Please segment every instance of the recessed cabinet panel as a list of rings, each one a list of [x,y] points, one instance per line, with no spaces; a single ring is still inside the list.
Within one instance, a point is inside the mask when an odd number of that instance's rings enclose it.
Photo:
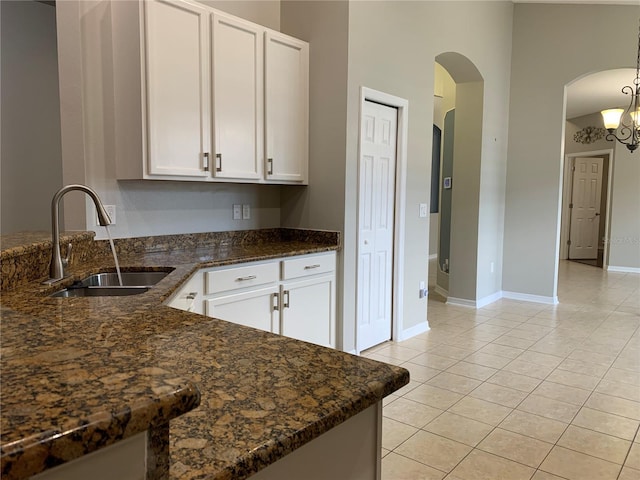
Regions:
[[[307,43],[276,32],[266,32],[265,37],[265,112],[266,154],[267,158],[265,169],[267,179],[305,183],[307,175],[308,149],[308,81],[309,47]]]
[[[276,305],[278,292],[277,287],[268,288],[255,290],[248,292],[217,297],[206,301],[206,315],[239,324],[278,334],[278,324],[279,312],[273,308]]]
[[[207,177],[206,164],[210,146],[211,117],[210,102],[210,46],[209,13],[206,9],[186,3],[152,0],[145,3],[146,104],[147,114],[147,158],[148,174],[195,177]]]
[[[282,307],[281,326],[281,334],[291,338],[309,342],[328,347],[335,348],[335,298],[334,275],[317,278],[286,283],[282,285],[281,303]]]
[[[215,165],[214,173],[215,177],[241,179],[259,179],[262,175],[263,145],[263,58],[262,51],[263,47],[262,30],[257,25],[234,18],[214,13],[212,17],[213,27],[213,84]]]

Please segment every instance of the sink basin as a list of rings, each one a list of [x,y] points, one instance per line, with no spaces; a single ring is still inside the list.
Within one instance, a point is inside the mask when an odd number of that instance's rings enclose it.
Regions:
[[[52,294],[51,297],[85,297],[108,296],[125,296],[143,293],[149,290],[149,287],[141,286],[132,286],[126,287],[113,286],[111,287],[72,287]]]
[[[167,276],[169,272],[157,271],[139,271],[135,272],[121,272],[123,286],[150,286],[154,285]],[[118,275],[114,272],[108,273],[98,273],[85,278],[81,283],[81,287],[103,287],[120,286]]]
[[[80,281],[65,289],[50,295],[52,297],[85,297],[108,296],[123,296],[134,295],[146,292],[151,287],[159,282],[171,272],[168,271],[127,271],[121,273],[122,281],[121,287],[118,276],[116,272],[107,272],[94,274]]]

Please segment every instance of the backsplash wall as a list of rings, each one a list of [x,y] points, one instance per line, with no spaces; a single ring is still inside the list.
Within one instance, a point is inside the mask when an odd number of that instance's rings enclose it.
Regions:
[[[57,10],[60,71],[66,80],[66,85],[75,84],[76,89],[61,89],[63,162],[64,184],[83,183],[91,186],[97,191],[105,204],[116,206],[116,224],[109,228],[115,238],[170,234],[280,227],[280,192],[282,187],[275,185],[264,185],[162,181],[116,181],[116,130],[115,117],[116,99],[119,93],[114,82],[114,67],[113,32],[104,25],[112,25],[111,1],[100,1],[60,2]],[[65,200],[65,228],[69,230],[95,230],[97,239],[107,238],[105,229],[96,225],[95,210],[88,198],[83,205],[79,195],[69,194]],[[236,15],[257,4],[253,20],[274,27],[275,12],[279,13],[279,2],[239,2],[245,9],[238,13],[235,2],[208,2],[214,6]],[[251,208],[251,218],[247,220],[232,220],[233,204],[248,204]],[[140,60],[131,55],[131,68],[136,68]]]

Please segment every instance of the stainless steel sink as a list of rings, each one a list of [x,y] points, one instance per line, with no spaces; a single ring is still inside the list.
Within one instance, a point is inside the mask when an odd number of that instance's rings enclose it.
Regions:
[[[122,286],[116,272],[107,272],[94,274],[74,284],[63,290],[54,293],[49,296],[53,297],[84,297],[107,296],[123,296],[134,295],[146,292],[151,287],[159,282],[171,272],[169,271],[127,271],[121,273]]]
[[[133,272],[121,272],[122,282],[122,286],[144,286],[148,287],[156,284],[164,278],[170,272],[146,271],[137,271]],[[86,278],[80,283],[84,287],[103,287],[120,286],[118,275],[113,271],[108,273],[97,273]]]
[[[113,286],[109,287],[71,287],[50,295],[52,297],[85,297],[108,296],[126,296],[140,294],[149,290],[149,287],[141,286],[126,286],[122,287],[118,286]]]

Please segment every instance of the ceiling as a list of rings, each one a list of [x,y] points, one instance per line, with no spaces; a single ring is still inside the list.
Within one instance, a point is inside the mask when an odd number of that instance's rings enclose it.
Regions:
[[[622,107],[626,108],[630,101],[630,96],[621,92],[622,87],[626,85],[632,85],[636,73],[634,68],[609,70],[592,74],[584,77],[567,86],[566,118],[570,119],[594,113],[609,108]]]

